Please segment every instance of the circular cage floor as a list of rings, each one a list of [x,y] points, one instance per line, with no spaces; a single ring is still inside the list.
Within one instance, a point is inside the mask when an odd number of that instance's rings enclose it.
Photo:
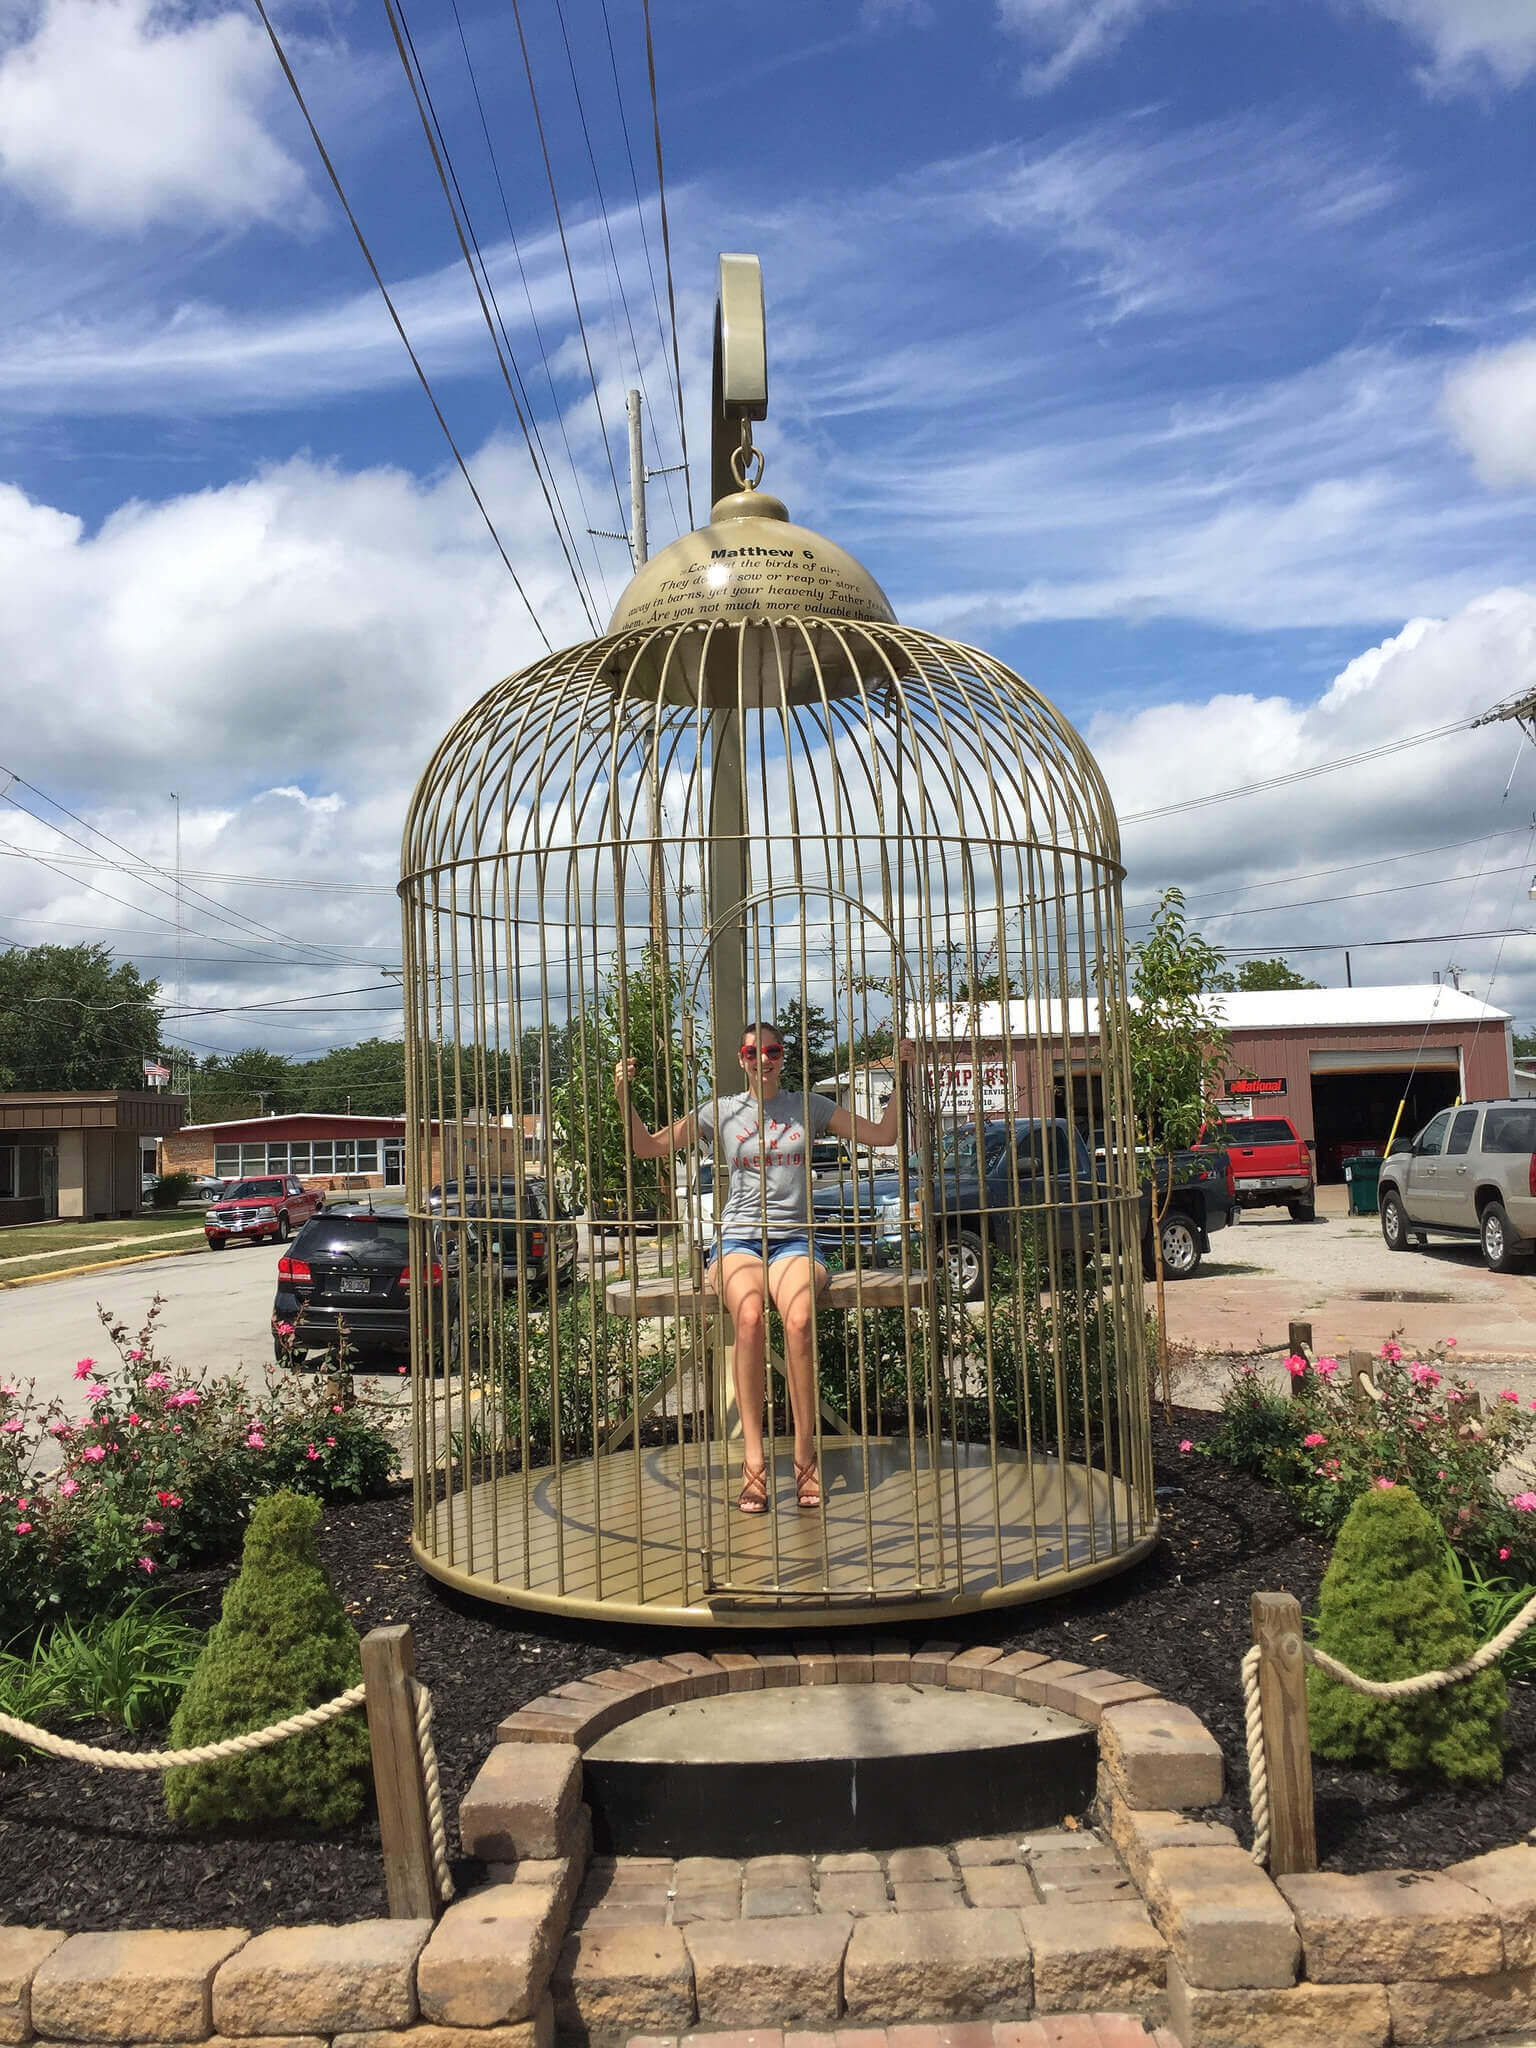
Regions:
[[[822,1446],[823,1509],[798,1510],[788,1447],[774,1461],[770,1513],[753,1517],[736,1511],[740,1449],[669,1444],[475,1481],[428,1508],[411,1539],[416,1560],[439,1580],[484,1598],[545,1611],[678,1627],[795,1628],[923,1619],[1049,1597],[1138,1562],[1157,1540],[1156,1517],[1140,1512],[1127,1484],[1084,1465],[999,1449],[994,1465],[986,1446],[908,1444],[904,1439],[828,1440]]]

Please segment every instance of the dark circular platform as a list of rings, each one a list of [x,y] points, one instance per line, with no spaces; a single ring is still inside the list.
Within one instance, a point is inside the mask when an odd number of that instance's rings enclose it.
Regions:
[[[869,1684],[774,1688],[723,1695],[648,1712],[609,1732],[585,1752],[584,1779],[598,1848],[609,1855],[730,1856],[888,1849],[1055,1825],[1090,1804],[1095,1788],[1098,1743],[1092,1730],[1063,1714],[1000,1696],[928,1686]]]

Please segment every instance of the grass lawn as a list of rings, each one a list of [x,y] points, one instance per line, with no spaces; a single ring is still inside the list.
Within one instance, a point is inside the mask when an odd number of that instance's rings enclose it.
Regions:
[[[203,1218],[170,1211],[150,1216],[94,1222],[70,1222],[15,1226],[0,1229],[0,1276],[21,1270],[4,1262],[13,1259],[46,1260],[46,1255],[54,1255],[60,1264],[69,1263],[68,1254],[78,1252],[83,1259],[97,1255],[97,1249],[124,1239],[136,1240],[163,1238],[169,1243],[175,1236],[202,1232]]]

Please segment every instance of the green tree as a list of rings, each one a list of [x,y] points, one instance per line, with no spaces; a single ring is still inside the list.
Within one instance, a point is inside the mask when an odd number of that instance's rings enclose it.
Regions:
[[[637,1066],[630,1088],[631,1105],[650,1130],[695,1108],[696,1096],[683,1055],[683,994],[679,969],[665,969],[648,945],[627,977],[615,972],[599,985],[595,998],[566,1026],[565,1073],[550,1081],[551,1155],[557,1196],[569,1209],[611,1213],[633,1203],[634,1213],[656,1213],[671,1197],[672,1161],[633,1159],[618,1109],[612,1073],[621,1055],[633,1058]],[[693,1073],[709,1071],[709,1048],[696,1023]]]
[[[1514,1033],[1512,1043],[1515,1056],[1521,1058],[1536,1057],[1536,1028],[1530,1031]]]
[[[1322,985],[1298,972],[1281,956],[1247,960],[1233,973],[1223,973],[1212,982],[1211,987],[1233,992],[1315,989]]]
[[[403,1041],[374,1038],[349,1046],[337,1047],[292,1069],[291,1079],[298,1097],[296,1107],[304,1110],[374,1116],[402,1116],[405,1104]]]
[[[1132,1094],[1138,1144],[1162,1156],[1162,1172],[1152,1171],[1150,1190],[1160,1372],[1165,1413],[1172,1415],[1161,1227],[1174,1187],[1172,1153],[1194,1143],[1203,1122],[1214,1117],[1227,1066],[1228,1037],[1213,1016],[1209,995],[1218,987],[1225,956],[1189,927],[1181,890],[1163,891],[1147,937],[1131,951],[1130,962],[1129,1042]]]
[[[112,964],[110,949],[97,943],[72,946],[17,947],[0,955],[0,1088],[19,1091],[136,1089],[144,1087],[143,1057],[160,1052],[159,982],[143,979],[131,963]]]
[[[1362,1677],[1390,1681],[1448,1668],[1470,1656],[1478,1645],[1461,1583],[1440,1530],[1410,1488],[1377,1486],[1358,1497],[1345,1520],[1321,1586],[1316,1645]],[[1411,1772],[1432,1767],[1457,1784],[1488,1785],[1502,1777],[1502,1724],[1507,1701],[1506,1680],[1496,1667],[1437,1691],[1397,1701],[1360,1695],[1313,1667],[1306,1671],[1311,1747],[1321,1757]]]
[[[834,1023],[824,1009],[813,1002],[804,1006],[796,999],[783,1005],[774,1021],[784,1038],[785,1053],[779,1085],[788,1092],[803,1092],[837,1071]]]
[[[196,1747],[266,1726],[324,1702],[360,1682],[361,1662],[357,1637],[316,1553],[319,1501],[281,1491],[256,1504],[246,1531],[241,1569],[224,1596],[221,1619],[211,1632],[171,1724],[171,1747]],[[361,1813],[367,1781],[369,1745],[361,1714],[354,1710],[311,1732],[255,1752],[166,1772],[165,1799],[172,1818],[197,1826],[298,1821],[329,1828],[344,1825]]]
[[[198,1122],[230,1120],[291,1112],[300,1106],[302,1068],[284,1054],[260,1048],[248,1048],[234,1053],[207,1055],[199,1066],[192,1080],[192,1097]]]

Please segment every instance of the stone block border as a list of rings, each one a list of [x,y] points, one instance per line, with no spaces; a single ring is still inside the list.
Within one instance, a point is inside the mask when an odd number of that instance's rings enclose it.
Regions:
[[[1271,1881],[1223,1825],[1200,1816],[1222,1793],[1221,1751],[1198,1718],[1136,1679],[1023,1650],[842,1641],[651,1657],[565,1685],[509,1715],[459,1811],[464,1851],[487,1862],[487,1883],[453,1903],[438,1921],[382,1920],[344,1926],[84,1934],[0,1927],[0,2043],[203,2043],[239,2048],[551,2048],[556,2037],[613,2048],[636,2035],[679,2039],[729,2014],[767,2048],[819,2048],[856,2029],[862,2048],[982,2048],[1069,2039],[1067,2012],[1048,2013],[1049,1984],[1091,1985],[1108,2009],[1145,2011],[1155,1995],[1183,2048],[1235,2048],[1326,2039],[1332,2048],[1461,2040],[1536,2023],[1536,1845],[1517,1844],[1438,1873],[1317,1874]],[[762,1687],[847,1683],[940,1685],[986,1691],[1056,1709],[1098,1729],[1100,1765],[1095,1815],[1139,1887],[1151,1924],[1134,1943],[1135,1987],[1104,1980],[1103,1958],[1056,1909],[1011,1905],[830,1923],[794,1938],[762,1921],[703,1929],[639,1926],[572,1934],[569,1919],[590,1853],[590,1818],[581,1800],[583,1748],[626,1719],[682,1701]],[[1084,2045],[1106,2038],[1104,2016],[1081,2019]]]

